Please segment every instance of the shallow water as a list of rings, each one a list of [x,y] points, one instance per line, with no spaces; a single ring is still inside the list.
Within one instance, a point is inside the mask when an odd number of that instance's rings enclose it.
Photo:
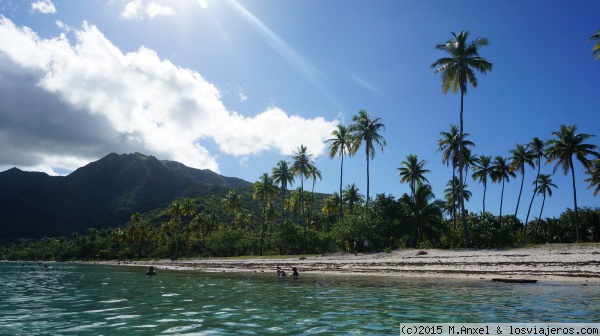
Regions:
[[[569,284],[510,284],[486,282],[482,280],[451,280],[386,277],[313,275],[304,274],[297,278],[277,278],[275,274],[253,273],[208,273],[159,270],[157,277],[145,277],[146,268],[51,263],[49,268],[24,266],[20,263],[0,263],[0,335],[152,335],[303,334],[342,334],[381,335],[398,334],[399,322],[600,322],[600,285],[585,286]]]

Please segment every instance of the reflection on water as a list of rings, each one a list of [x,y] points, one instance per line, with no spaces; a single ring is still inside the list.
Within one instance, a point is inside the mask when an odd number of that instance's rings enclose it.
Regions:
[[[359,334],[380,335],[397,334],[400,322],[598,322],[600,310],[597,303],[600,298],[600,286],[492,283],[479,280],[470,281],[389,277],[302,275],[298,278],[277,278],[275,274],[253,273],[226,274],[218,273],[180,272],[160,270],[157,277],[145,277],[145,268],[66,264],[51,264],[50,268],[0,262],[0,335],[78,335],[82,334],[105,335],[127,335],[170,334],[174,335],[249,334]]]

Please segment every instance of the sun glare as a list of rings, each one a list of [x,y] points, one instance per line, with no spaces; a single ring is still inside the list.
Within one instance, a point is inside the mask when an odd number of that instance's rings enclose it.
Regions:
[[[201,8],[203,9],[207,9],[208,7],[208,2],[205,0],[198,0],[198,2]]]

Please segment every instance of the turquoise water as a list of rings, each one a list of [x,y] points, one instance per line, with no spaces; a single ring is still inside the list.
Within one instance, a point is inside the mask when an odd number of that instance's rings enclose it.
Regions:
[[[146,268],[67,264],[50,264],[50,268],[0,262],[0,335],[163,335],[294,334],[329,334],[397,335],[400,322],[600,322],[600,285],[533,284],[508,284],[471,280],[410,279],[395,277],[336,276],[302,274],[299,278],[277,278],[275,274],[253,273],[209,273],[157,270],[157,277],[145,277]]]

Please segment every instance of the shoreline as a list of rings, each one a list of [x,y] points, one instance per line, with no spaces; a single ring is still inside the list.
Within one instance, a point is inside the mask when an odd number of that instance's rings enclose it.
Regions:
[[[141,266],[153,266],[157,269],[182,270],[191,270],[209,272],[274,272],[278,265],[287,272],[293,267],[297,267],[300,274],[329,274],[381,276],[476,279],[490,281],[494,278],[511,279],[530,279],[542,282],[576,282],[584,284],[600,284],[600,244],[592,243],[583,244],[551,244],[528,247],[485,249],[462,249],[458,250],[424,249],[425,254],[418,255],[419,250],[407,249],[368,254],[338,253],[319,255],[293,256],[266,256],[219,258],[203,258],[184,260],[162,260],[129,262],[125,263],[114,261],[100,263],[110,265]]]

